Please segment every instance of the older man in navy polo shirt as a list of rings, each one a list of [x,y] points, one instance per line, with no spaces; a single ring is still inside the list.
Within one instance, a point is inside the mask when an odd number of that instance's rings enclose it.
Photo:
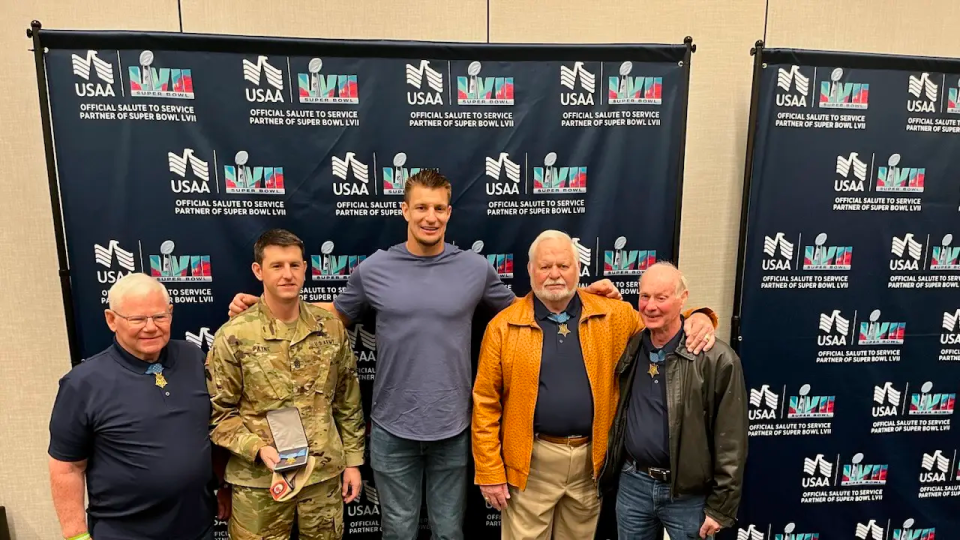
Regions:
[[[128,540],[167,539],[186,540],[212,539],[216,504],[212,488],[216,487],[208,434],[210,403],[205,383],[203,352],[185,341],[170,340],[172,308],[165,286],[147,275],[138,273],[125,276],[111,286],[106,321],[116,337],[112,346],[81,363],[62,378],[50,422],[49,464],[52,492],[64,539]],[[89,497],[89,507],[84,511],[84,489]]]

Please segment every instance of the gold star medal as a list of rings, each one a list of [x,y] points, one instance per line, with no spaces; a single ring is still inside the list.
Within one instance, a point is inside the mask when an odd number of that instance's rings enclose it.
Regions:
[[[657,375],[659,375],[659,372],[657,364],[651,362],[648,370],[648,374],[649,374],[651,378],[653,378]]]
[[[568,328],[567,323],[562,323],[558,325],[558,334],[565,337],[571,332]]]
[[[162,373],[157,372],[156,374],[155,372],[155,383],[157,387],[163,388],[168,384],[166,380],[163,376]]]

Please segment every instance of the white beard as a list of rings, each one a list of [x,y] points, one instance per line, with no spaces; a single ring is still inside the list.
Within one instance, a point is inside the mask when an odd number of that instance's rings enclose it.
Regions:
[[[544,301],[557,302],[571,298],[575,293],[577,291],[566,286],[566,283],[561,280],[557,282],[545,282],[543,288],[538,288],[534,287],[534,292],[537,297]],[[545,288],[547,286],[557,284],[564,284],[564,289],[560,291],[552,291]]]

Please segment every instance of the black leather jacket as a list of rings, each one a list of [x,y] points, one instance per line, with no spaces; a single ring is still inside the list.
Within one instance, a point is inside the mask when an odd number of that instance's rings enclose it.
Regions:
[[[666,357],[667,403],[669,432],[669,446],[672,495],[706,494],[705,513],[726,528],[734,526],[740,501],[744,466],[746,460],[749,428],[747,398],[741,363],[735,352],[725,343],[718,340],[710,351],[694,355],[686,349],[683,337],[676,350]],[[620,390],[620,399],[609,439],[605,463],[600,473],[599,486],[601,493],[610,493],[616,490],[626,455],[624,448],[627,419],[626,413],[634,378],[637,372],[636,359],[642,333],[632,338],[619,361],[616,369]]]

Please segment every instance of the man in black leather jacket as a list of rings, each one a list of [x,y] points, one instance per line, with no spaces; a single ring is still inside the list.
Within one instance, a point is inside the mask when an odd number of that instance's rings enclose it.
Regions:
[[[747,398],[740,359],[727,344],[719,340],[711,351],[694,354],[684,347],[682,308],[689,292],[683,275],[670,263],[658,263],[647,269],[640,282],[640,312],[647,329],[632,338],[616,368],[620,389],[620,399],[600,480],[600,489],[608,494],[617,489],[617,519],[620,539],[653,540],[663,525],[672,539],[711,538],[722,527],[731,527],[735,522],[740,499],[748,431]]]

